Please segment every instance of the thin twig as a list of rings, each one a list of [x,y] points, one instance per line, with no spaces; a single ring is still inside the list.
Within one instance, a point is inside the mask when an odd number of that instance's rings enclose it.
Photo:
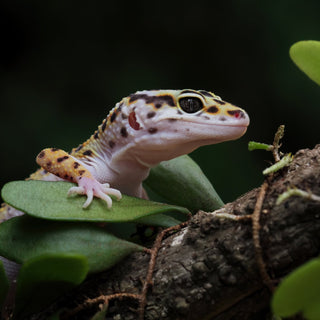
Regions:
[[[139,320],[143,320],[144,318],[145,307],[147,302],[147,293],[149,288],[152,284],[152,278],[155,267],[157,255],[161,247],[161,243],[162,243],[164,237],[170,232],[179,230],[186,226],[189,222],[190,221],[187,221],[180,224],[166,229],[160,232],[157,236],[153,246],[151,250],[151,253],[149,265],[147,273],[140,296],[139,313]]]
[[[268,182],[265,180],[260,189],[257,199],[254,211],[252,215],[252,223],[253,241],[255,250],[255,254],[260,274],[264,283],[269,289],[272,293],[274,290],[274,286],[270,277],[267,272],[265,263],[263,257],[263,251],[260,242],[260,218],[263,202],[265,198],[266,192],[268,188]]]
[[[73,318],[75,315],[83,310],[88,307],[94,305],[98,303],[103,303],[104,307],[109,304],[110,300],[117,299],[121,300],[125,298],[140,300],[140,295],[138,294],[124,293],[117,293],[115,294],[105,295],[101,295],[95,298],[89,298],[72,310],[61,315],[61,319],[63,320]]]

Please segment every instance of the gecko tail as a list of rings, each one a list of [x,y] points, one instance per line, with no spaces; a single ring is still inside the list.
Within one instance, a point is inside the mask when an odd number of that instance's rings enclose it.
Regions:
[[[18,216],[25,214],[24,213],[16,209],[5,203],[0,204],[0,223],[1,223],[11,218]],[[41,168],[37,170],[29,176],[26,180],[34,180],[53,181],[59,181],[64,180],[52,174]]]

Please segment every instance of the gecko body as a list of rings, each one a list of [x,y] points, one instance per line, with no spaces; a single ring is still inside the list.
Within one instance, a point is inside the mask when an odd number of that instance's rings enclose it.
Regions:
[[[139,91],[123,99],[112,109],[92,136],[69,153],[55,148],[48,148],[41,151],[37,157],[37,162],[43,169],[37,171],[29,178],[40,180],[67,180],[79,184],[69,190],[69,194],[83,194],[88,196],[83,207],[89,206],[94,196],[101,198],[111,207],[112,201],[110,195],[120,199],[122,193],[132,196],[143,198],[148,198],[142,186],[142,182],[147,178],[150,168],[165,160],[169,160],[181,155],[187,154],[201,146],[237,139],[245,133],[249,124],[249,118],[246,112],[242,109],[222,100],[214,94],[208,91],[186,89],[188,90],[159,90]]]

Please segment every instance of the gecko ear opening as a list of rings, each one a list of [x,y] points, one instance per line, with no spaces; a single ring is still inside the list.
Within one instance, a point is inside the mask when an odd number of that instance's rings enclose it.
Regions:
[[[130,126],[135,130],[139,130],[141,129],[140,125],[137,120],[136,117],[136,115],[134,111],[132,111],[129,115],[128,119],[129,123]]]

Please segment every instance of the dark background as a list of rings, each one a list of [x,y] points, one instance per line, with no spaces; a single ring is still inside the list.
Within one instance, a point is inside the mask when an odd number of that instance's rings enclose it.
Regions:
[[[289,58],[288,51],[293,43],[300,40],[320,40],[320,0],[256,1],[252,0],[216,1],[137,1],[24,1],[4,0],[0,5],[1,42],[0,53],[0,102],[1,110],[0,187],[7,181],[23,179],[36,169],[35,156],[43,147],[59,147],[68,151],[89,137],[114,105],[123,97],[141,89],[190,88],[211,90],[226,100],[247,109],[251,119],[251,124],[246,135],[239,140],[214,146],[203,147],[191,155],[200,165],[224,200],[229,201],[261,183],[262,177],[261,171],[273,157],[264,151],[247,152],[247,141],[272,142],[275,131],[280,124],[286,124],[286,135],[283,143],[283,152],[294,152],[301,148],[311,148],[319,142],[320,88],[303,74]]]

